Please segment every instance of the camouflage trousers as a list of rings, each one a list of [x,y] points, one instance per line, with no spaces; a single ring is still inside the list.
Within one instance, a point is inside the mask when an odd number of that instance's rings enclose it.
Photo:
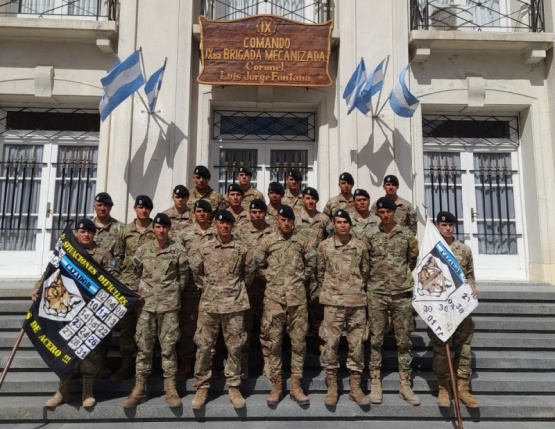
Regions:
[[[177,359],[175,349],[177,343],[180,337],[178,311],[172,311],[161,313],[142,311],[138,319],[135,338],[137,343],[138,349],[136,364],[136,375],[148,378],[152,368],[153,354],[153,350],[157,338],[161,347],[161,363],[164,375],[164,378],[175,377],[177,370]]]
[[[78,375],[89,376],[95,377],[98,373],[99,369],[99,355],[98,346],[89,353],[89,354],[72,372],[70,377],[77,377]]]
[[[414,317],[411,304],[412,298],[412,292],[395,295],[385,295],[369,292],[368,310],[370,327],[370,362],[369,367],[371,371],[381,370],[382,362],[382,349],[388,317],[388,310],[391,314],[391,319],[394,330],[397,348],[399,372],[411,372],[412,354],[412,348],[411,333],[414,329]]]
[[[250,308],[245,311],[245,326],[246,338],[242,356],[242,369],[244,370],[248,364],[248,358],[251,344],[252,332],[256,323],[260,324],[262,316],[264,293],[266,285],[265,281],[257,277],[256,277],[247,290]]]
[[[119,343],[120,352],[121,356],[133,356],[137,349],[137,345],[135,339],[137,322],[142,306],[140,305],[128,311],[120,321],[117,326],[120,330]]]
[[[451,348],[454,352],[453,366],[458,378],[469,379],[472,373],[471,364],[471,343],[474,331],[474,323],[470,315],[461,322],[452,336],[452,344]],[[437,376],[442,376],[447,375],[449,371],[444,343],[428,327],[428,334],[433,346],[433,357],[432,368]]]
[[[224,373],[229,387],[238,387],[241,383],[241,364],[242,352],[246,337],[244,329],[244,311],[224,314],[210,313],[199,309],[197,328],[194,339],[197,349],[195,367],[195,388],[209,388],[212,375],[212,361],[216,342],[221,328],[227,351],[227,358]]]
[[[188,358],[192,360],[195,356],[195,349],[194,336],[197,328],[198,310],[201,293],[193,283],[194,289],[188,283],[187,285],[181,294],[181,306],[179,314],[179,324],[181,332],[181,339],[179,343],[179,355],[181,359]]]
[[[308,328],[308,316],[306,304],[297,306],[288,307],[265,297],[261,326],[260,340],[264,356],[268,357],[268,376],[274,376],[280,374],[282,370],[282,346],[284,329],[286,330],[291,340],[292,355],[291,360],[291,375],[294,376],[302,377],[306,351],[306,336]]]
[[[327,374],[336,374],[339,367],[338,349],[344,326],[346,326],[347,333],[348,351],[346,364],[351,373],[362,373],[364,369],[364,344],[368,337],[367,326],[366,307],[343,307],[324,305],[324,317],[319,332],[320,336],[325,342],[322,354],[322,363]]]

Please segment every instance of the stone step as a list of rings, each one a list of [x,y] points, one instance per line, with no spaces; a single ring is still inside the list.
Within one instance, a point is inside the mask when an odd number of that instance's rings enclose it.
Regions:
[[[337,406],[329,409],[323,404],[324,394],[310,394],[311,405],[302,408],[286,396],[273,410],[266,405],[266,394],[254,394],[246,397],[246,407],[241,410],[235,410],[230,403],[226,393],[219,391],[211,391],[205,408],[194,412],[190,405],[193,396],[192,392],[182,398],[182,407],[171,409],[165,404],[163,396],[149,397],[147,401],[134,409],[126,410],[121,405],[124,395],[103,396],[97,395],[98,404],[91,410],[86,410],[81,406],[78,398],[53,410],[46,409],[43,404],[50,396],[14,396],[4,397],[0,403],[0,415],[3,421],[10,422],[113,421],[133,421],[188,420],[234,420],[251,419],[291,421],[329,419],[354,420],[359,421],[365,419],[411,420],[448,419],[453,417],[454,409],[442,411],[436,406],[436,397],[429,395],[421,395],[422,405],[418,406],[409,405],[395,394],[385,394],[383,404],[361,407],[349,400],[346,394],[341,395]],[[477,398],[481,405],[479,409],[471,410],[461,407],[461,413],[464,419],[479,420],[522,419],[525,415],[527,421],[535,420],[546,421],[555,418],[555,396],[485,395]]]
[[[527,332],[529,331],[536,332],[555,333],[555,317],[549,316],[545,317],[519,316],[489,316],[479,315],[473,317],[476,331],[497,331],[520,332]],[[416,317],[416,326],[418,330],[424,330],[428,327],[421,318]]]

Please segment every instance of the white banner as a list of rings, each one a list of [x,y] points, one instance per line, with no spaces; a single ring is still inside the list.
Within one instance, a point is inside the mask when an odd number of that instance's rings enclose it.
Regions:
[[[458,326],[478,305],[478,299],[472,295],[472,290],[459,263],[451,251],[449,246],[442,237],[432,221],[428,219],[424,236],[420,249],[418,261],[414,274],[414,281],[413,306],[419,315],[427,324],[441,341],[446,342],[455,331]]]

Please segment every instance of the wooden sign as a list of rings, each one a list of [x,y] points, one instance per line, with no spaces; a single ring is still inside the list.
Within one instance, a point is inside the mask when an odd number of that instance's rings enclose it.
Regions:
[[[201,28],[201,48],[202,71],[197,79],[199,83],[213,85],[248,85],[271,86],[322,87],[331,85],[332,81],[328,71],[332,25],[331,21],[321,24],[307,24],[272,15],[257,15],[251,17],[228,21],[209,20],[201,16],[199,19]]]

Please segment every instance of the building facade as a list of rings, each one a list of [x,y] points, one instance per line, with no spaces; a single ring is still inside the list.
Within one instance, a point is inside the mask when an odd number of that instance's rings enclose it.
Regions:
[[[551,186],[555,182],[554,123],[555,78],[552,68],[555,17],[551,0],[345,0],[250,1],[246,0],[125,0],[81,0],[70,2],[55,0],[20,0],[0,6],[0,276],[7,278],[36,277],[44,269],[54,239],[68,218],[92,214],[92,198],[96,192],[108,191],[115,202],[112,214],[123,222],[132,219],[132,204],[138,193],[152,196],[156,212],[171,206],[171,190],[177,183],[192,187],[193,166],[206,164],[212,172],[211,186],[222,191],[243,162],[256,168],[255,184],[264,194],[270,180],[283,180],[285,171],[291,167],[303,170],[303,183],[318,188],[322,205],[338,192],[337,179],[342,171],[352,172],[357,186],[368,190],[373,200],[382,195],[382,178],[395,173],[400,179],[399,195],[413,202],[422,227],[426,216],[445,209],[458,213],[458,236],[473,248],[478,280],[555,282],[555,203]],[[267,13],[310,24],[333,21],[329,72],[333,85],[322,88],[206,85],[197,82],[201,67],[199,15],[224,21]],[[156,111],[149,114],[142,89],[121,105],[101,124],[98,113],[102,78],[118,56],[122,59],[141,47],[146,77],[168,60]],[[386,58],[384,90],[373,98],[373,114],[367,117],[356,111],[348,115],[342,93],[362,56],[369,70]],[[402,69],[410,63],[409,88],[421,102],[411,119],[395,116],[387,101],[389,91]]]

